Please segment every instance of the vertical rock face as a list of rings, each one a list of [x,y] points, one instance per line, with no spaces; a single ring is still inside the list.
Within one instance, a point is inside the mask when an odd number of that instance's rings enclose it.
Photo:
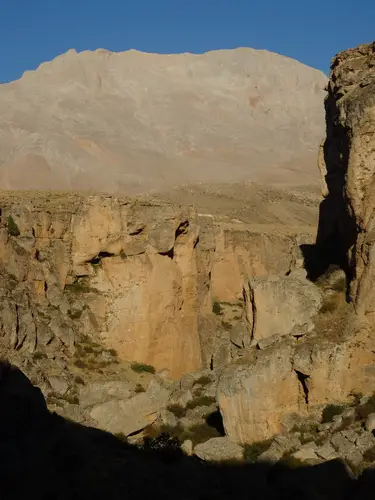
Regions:
[[[332,63],[326,107],[327,136],[319,162],[320,168],[325,176],[326,191],[327,197],[322,204],[318,238],[318,243],[330,247],[336,255],[342,258],[349,257],[353,279],[351,287],[351,296],[355,303],[357,312],[373,316],[375,312],[374,303],[373,280],[375,276],[374,248],[375,166],[375,43],[355,48],[338,54]]]
[[[2,202],[0,238],[1,288],[1,312],[0,331],[10,347],[34,351],[41,347],[55,348],[59,345],[72,349],[77,335],[86,334],[99,338],[109,347],[115,349],[121,358],[152,364],[158,369],[167,368],[174,377],[200,368],[201,360],[197,321],[197,280],[196,247],[198,232],[194,212],[165,205],[136,202],[110,197],[53,196],[49,199],[7,199]]]
[[[284,342],[273,347],[265,356],[258,352],[254,352],[252,358],[246,359],[243,363],[230,366],[223,373],[220,379],[218,389],[218,399],[226,432],[232,440],[242,443],[249,443],[266,439],[283,430],[282,423],[283,417],[293,413],[300,413],[305,409],[304,400],[300,395],[298,378],[293,370],[292,361],[293,347],[290,343]]]

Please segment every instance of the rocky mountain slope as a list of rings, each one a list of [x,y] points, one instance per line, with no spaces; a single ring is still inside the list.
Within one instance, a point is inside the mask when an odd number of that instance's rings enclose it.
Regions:
[[[243,180],[279,184],[317,184],[315,165],[316,149],[324,134],[323,103],[326,76],[320,72],[288,58],[264,51],[241,49],[211,52],[203,55],[158,55],[135,52],[113,53],[103,50],[77,53],[73,50],[41,65],[36,71],[26,72],[20,80],[0,87],[0,186],[4,189],[89,189],[126,194],[154,191],[172,186],[202,182],[208,184],[234,182]]]

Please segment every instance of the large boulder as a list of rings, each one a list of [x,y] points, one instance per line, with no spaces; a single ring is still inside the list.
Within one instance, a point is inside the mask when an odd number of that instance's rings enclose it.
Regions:
[[[169,395],[169,391],[162,381],[153,379],[147,391],[143,393],[139,393],[128,399],[110,399],[92,406],[89,412],[91,418],[96,421],[97,427],[106,431],[113,433],[120,433],[126,436],[141,430],[150,425],[157,419],[160,414],[161,409],[165,406]],[[117,397],[122,397],[119,392]]]
[[[293,413],[303,414],[306,410],[305,402],[297,375],[293,369],[292,358],[294,348],[287,340],[263,351],[258,351],[254,349],[252,357],[244,359],[226,368],[221,375],[218,386],[217,397],[226,433],[231,440],[243,444],[267,439],[283,430],[282,421],[284,417]]]
[[[194,450],[194,454],[203,460],[212,462],[233,461],[241,461],[244,455],[244,451],[242,447],[231,441],[226,437],[218,437],[216,438],[212,438],[205,442],[195,446]]]
[[[322,300],[318,287],[306,279],[304,270],[294,272],[287,276],[281,276],[277,275],[249,280],[245,288],[245,292],[247,308],[247,317],[253,336],[253,340],[258,341],[270,337],[294,334],[299,335],[306,333],[313,328],[312,318],[319,310]]]

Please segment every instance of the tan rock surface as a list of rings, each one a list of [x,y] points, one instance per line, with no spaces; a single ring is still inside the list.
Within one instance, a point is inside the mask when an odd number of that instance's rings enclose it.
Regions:
[[[201,354],[197,323],[197,310],[196,243],[199,233],[193,210],[164,205],[138,202],[108,197],[87,197],[76,195],[53,195],[48,199],[30,194],[27,198],[11,195],[2,202],[0,257],[3,268],[1,326],[9,345],[32,352],[47,345],[52,349],[60,344],[72,349],[75,339],[83,334],[99,339],[110,348],[114,348],[121,358],[150,364],[159,369],[168,368],[174,377],[201,368]],[[9,216],[18,229],[19,236],[10,236]]]
[[[178,185],[200,182],[207,184],[248,180],[292,185],[318,183],[315,167],[315,153],[324,132],[322,101],[324,97],[325,75],[294,60],[265,51],[241,48],[234,50],[221,50],[203,54],[157,55],[131,51],[117,53],[101,50],[77,53],[72,50],[40,66],[36,71],[26,72],[20,80],[0,87],[0,113],[2,117],[0,128],[0,184],[3,189],[87,189],[129,194],[158,190]]]
[[[287,276],[271,275],[265,278],[258,278],[250,280],[245,288],[247,312],[247,318],[252,334],[252,339],[257,341],[275,336],[292,335],[303,335],[312,329],[314,325],[312,318],[318,311],[321,305],[322,299],[318,288],[304,277],[305,272],[302,270],[298,272],[294,271]]]
[[[264,440],[283,431],[282,421],[283,416],[293,413],[303,413],[306,408],[302,397],[299,392],[299,383],[292,365],[293,346],[288,341],[276,345],[266,351],[258,351],[254,350],[252,359],[244,359],[224,369],[219,381],[217,398],[222,416],[226,433],[231,440],[243,444]]]

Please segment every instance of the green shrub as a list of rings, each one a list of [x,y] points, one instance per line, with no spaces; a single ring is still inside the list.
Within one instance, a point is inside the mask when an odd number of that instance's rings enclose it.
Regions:
[[[83,369],[87,368],[87,364],[82,360],[81,359],[77,359],[76,361],[75,359],[74,365],[78,368]]]
[[[183,406],[176,404],[172,404],[167,407],[167,410],[174,414],[177,418],[183,418],[186,414],[186,408],[183,407]]]
[[[222,309],[220,303],[214,300],[212,310],[214,314],[218,315],[222,315]]]
[[[116,438],[117,438],[121,441],[126,444],[128,443],[128,440],[126,436],[122,433],[118,433],[114,434]]]
[[[256,462],[260,455],[267,450],[268,450],[272,442],[271,438],[270,440],[266,440],[252,443],[253,444],[245,445],[244,448],[244,457],[247,462],[252,463]]]
[[[194,382],[194,386],[199,384],[204,386],[210,384],[212,381],[211,377],[207,376],[208,375],[203,375]]]
[[[338,307],[339,303],[339,302],[336,296],[330,296],[326,298],[325,298],[322,305],[320,309],[320,313],[325,314],[334,312]]]
[[[12,236],[16,237],[20,235],[20,231],[16,223],[11,215],[9,215],[7,221],[7,227],[8,233],[11,237]]]
[[[142,372],[154,374],[155,373],[155,369],[153,366],[146,364],[140,363],[134,362],[136,363],[131,364],[131,368],[134,372],[139,373],[144,373]]]
[[[212,404],[216,404],[216,399],[213,397],[206,396],[202,396],[200,397],[192,400],[188,402],[186,406],[186,410],[191,409],[193,409],[202,406],[211,406]]]
[[[211,426],[206,423],[196,424],[185,430],[178,436],[181,442],[183,442],[188,439],[192,441],[193,445],[196,445],[204,442],[212,438],[216,437],[220,437],[221,435],[216,428]]]
[[[342,405],[328,404],[324,409],[322,413],[322,423],[325,423],[332,422],[334,417],[338,415],[342,414],[346,407],[346,406]]]
[[[93,291],[95,291],[91,288],[85,283],[81,281],[75,281],[74,283],[65,285],[65,290],[69,292],[77,294],[84,293],[88,293]]]
[[[306,465],[303,461],[297,458],[293,457],[291,453],[289,452],[288,452],[284,454],[279,463],[280,463],[291,468],[293,468],[302,467]]]
[[[33,360],[35,361],[43,359],[47,359],[47,355],[44,353],[39,351],[35,351],[37,352],[34,352],[33,356]]]
[[[228,322],[224,321],[221,322],[223,328],[227,331],[230,331],[232,329],[232,325]]]
[[[75,383],[81,385],[85,385],[85,383],[84,379],[80,376],[76,376],[75,379]]]
[[[366,462],[371,462],[371,463],[375,462],[375,446],[373,446],[364,453],[363,457]]]
[[[375,394],[369,398],[367,402],[360,405],[356,408],[357,418],[360,419],[366,419],[370,414],[375,412]]]
[[[341,277],[337,282],[333,284],[332,289],[333,290],[337,292],[345,292],[346,290],[346,279],[345,277]]]
[[[138,383],[135,388],[135,392],[138,393],[140,393],[145,392],[145,388],[140,384]]]

